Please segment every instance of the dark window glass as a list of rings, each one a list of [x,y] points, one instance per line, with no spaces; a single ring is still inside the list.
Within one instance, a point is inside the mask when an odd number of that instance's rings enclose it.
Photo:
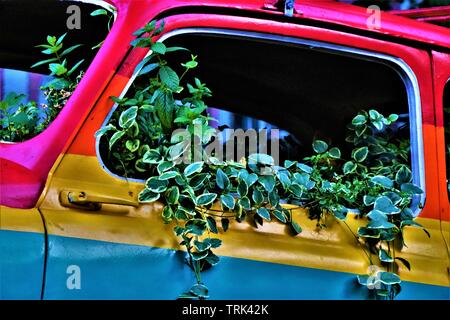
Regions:
[[[446,160],[447,168],[447,181],[449,196],[450,198],[450,80],[449,80],[446,85],[444,91],[443,101],[444,115],[445,136],[446,146],[447,162]]]
[[[70,54],[66,56],[68,67],[73,67],[79,60],[84,59],[83,63],[74,75],[81,79],[82,71],[86,71],[98,50],[92,48],[104,40],[108,32],[108,17],[96,17],[89,15],[100,6],[76,1],[58,1],[54,0],[38,1],[0,0],[0,141],[7,142],[19,142],[27,140],[45,129],[54,118],[67,100],[57,103],[57,108],[48,108],[49,104],[41,87],[50,81],[53,77],[47,76],[51,73],[47,64],[34,68],[30,67],[37,62],[54,57],[42,53],[42,49],[35,46],[47,43],[47,36],[54,36],[58,38],[67,32],[63,42],[63,47],[60,52],[76,44],[83,44]],[[79,29],[68,29],[68,20],[75,12],[67,9],[74,4],[79,10]]]

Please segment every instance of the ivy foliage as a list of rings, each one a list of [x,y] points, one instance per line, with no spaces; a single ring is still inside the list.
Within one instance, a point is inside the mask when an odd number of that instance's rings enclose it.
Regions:
[[[208,124],[212,119],[206,112],[205,99],[213,94],[198,78],[192,83],[184,83],[184,76],[198,65],[197,56],[191,55],[190,60],[181,64],[183,71],[181,76],[169,65],[165,57],[172,52],[187,49],[167,46],[153,39],[163,32],[164,22],[153,21],[133,34],[138,38],[132,42],[133,47],[149,48],[152,52],[137,66],[138,78],[130,93],[124,99],[112,98],[119,106],[108,123],[96,133],[108,151],[107,160],[116,172],[146,179],[145,187],[139,195],[140,203],[163,202],[162,219],[164,223],[175,223],[174,231],[187,251],[189,264],[194,271],[197,282],[179,298],[205,299],[209,296],[208,289],[201,279],[201,271],[216,265],[220,259],[214,252],[223,242],[214,235],[228,230],[231,220],[251,222],[256,226],[272,221],[288,224],[295,235],[303,231],[284,204],[289,203],[308,209],[310,218],[317,220],[318,226],[325,227],[329,214],[344,223],[349,211],[356,212],[358,217],[367,219],[367,225],[360,228],[355,236],[364,240],[362,245],[372,265],[372,255],[376,254],[386,270],[379,274],[373,282],[369,276],[358,276],[361,285],[374,286],[379,297],[392,298],[400,291],[400,278],[394,272],[396,262],[410,266],[406,260],[394,257],[394,241],[403,242],[403,231],[406,226],[422,228],[415,220],[411,208],[413,198],[423,192],[413,181],[409,161],[409,140],[398,138],[403,126],[396,114],[385,116],[374,110],[358,112],[348,126],[347,143],[352,147],[349,155],[325,141],[317,140],[312,142],[312,155],[300,161],[285,161],[284,166],[278,166],[269,154],[253,154],[238,161],[224,161],[204,151],[213,140],[214,129]],[[197,143],[197,149],[185,141],[186,135]],[[183,134],[171,134],[178,129],[185,129]]]

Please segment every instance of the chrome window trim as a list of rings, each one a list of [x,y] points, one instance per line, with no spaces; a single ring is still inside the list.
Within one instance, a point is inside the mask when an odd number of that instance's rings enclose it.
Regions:
[[[411,155],[411,163],[413,178],[413,182],[419,186],[425,192],[413,198],[412,208],[415,216],[418,216],[421,210],[419,203],[424,205],[426,197],[423,139],[422,130],[422,117],[420,91],[417,78],[413,71],[405,61],[399,58],[388,55],[340,45],[286,36],[247,31],[222,29],[216,28],[184,28],[171,31],[163,35],[159,40],[161,42],[175,36],[186,34],[208,34],[224,36],[239,37],[286,43],[294,45],[312,50],[347,56],[359,59],[383,64],[394,69],[399,75],[404,82],[407,93],[410,123]],[[105,165],[100,156],[99,147],[100,138],[96,137],[96,155],[103,169],[109,174],[119,179],[141,183],[145,181],[140,179],[126,178],[112,173]],[[135,71],[122,92],[119,98],[123,98],[134,81],[140,70]],[[112,114],[118,106],[116,102],[106,117],[102,126],[106,125]],[[150,55],[152,51],[149,51],[146,57]]]

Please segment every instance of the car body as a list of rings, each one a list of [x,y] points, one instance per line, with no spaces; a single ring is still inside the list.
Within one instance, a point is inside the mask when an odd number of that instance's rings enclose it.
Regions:
[[[411,261],[412,269],[399,268],[403,289],[398,298],[405,299],[449,299],[449,261],[450,205],[447,193],[446,154],[444,127],[444,92],[450,76],[450,29],[382,12],[380,28],[371,28],[367,23],[372,13],[363,8],[332,1],[297,1],[293,17],[286,17],[273,0],[210,0],[196,1],[170,0],[110,0],[117,11],[115,23],[80,84],[58,117],[44,132],[25,142],[14,144],[0,143],[1,186],[0,191],[0,299],[82,299],[101,298],[174,299],[191,285],[194,279],[170,226],[161,223],[160,203],[138,205],[137,196],[144,182],[120,178],[108,171],[99,156],[95,132],[104,124],[114,105],[109,96],[121,96],[133,79],[135,67],[149,53],[142,48],[131,49],[132,33],[150,20],[164,18],[167,26],[161,38],[165,39],[180,30],[231,30],[245,36],[259,34],[300,40],[304,45],[344,51],[378,59],[395,64],[411,79],[409,94],[411,123],[415,123],[416,140],[414,147],[416,182],[425,189],[424,206],[419,212],[418,220],[432,234],[430,239],[420,229],[408,228],[405,239],[408,246],[398,250],[398,255]],[[356,285],[355,274],[366,274],[369,265],[352,232],[334,222],[327,229],[317,230],[316,223],[299,213],[299,219],[304,231],[295,238],[290,237],[282,225],[271,223],[257,229],[244,224],[233,224],[228,234],[220,234],[225,244],[218,252],[222,261],[217,267],[205,271],[204,280],[209,285],[212,299],[368,299],[367,290]],[[66,203],[68,192],[86,194],[95,201],[104,204],[101,210],[92,212]],[[81,274],[81,287],[70,287],[73,272]],[[352,218],[348,223],[351,230],[356,230],[360,222]]]

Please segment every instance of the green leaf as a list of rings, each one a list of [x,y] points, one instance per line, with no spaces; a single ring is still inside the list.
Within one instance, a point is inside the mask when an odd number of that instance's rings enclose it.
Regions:
[[[371,220],[367,226],[368,229],[387,229],[393,228],[397,227],[393,224],[387,221],[387,215],[377,210],[372,210],[372,211],[367,214],[367,215]]]
[[[358,126],[365,124],[367,122],[367,118],[363,115],[357,115],[357,116],[353,118],[352,123],[353,125]]]
[[[125,133],[124,131],[118,131],[113,134],[114,135],[110,138],[109,143],[109,150],[111,150],[113,146]]]
[[[244,179],[238,182],[238,188],[237,190],[241,198],[247,195],[248,191],[248,186]]]
[[[51,75],[55,75],[60,76],[66,73],[67,72],[67,68],[61,64],[57,63],[50,63],[49,66],[50,71],[52,72]]]
[[[53,62],[59,60],[55,57],[53,58],[41,61],[38,62],[32,65],[31,68],[34,68],[42,65],[47,64],[51,62]]]
[[[366,147],[360,147],[362,148],[355,149],[352,153],[352,158],[357,162],[362,162],[367,158],[368,154],[368,148]]]
[[[78,45],[74,45],[66,49],[62,52],[60,56],[63,57],[67,55],[76,49],[82,46],[82,44],[76,44]]]
[[[256,205],[257,205],[261,204],[264,200],[263,194],[258,189],[254,189],[252,196],[252,198]]]
[[[170,206],[165,206],[161,214],[164,221],[167,223],[171,221],[173,217],[173,211]]]
[[[204,251],[209,250],[211,246],[209,242],[205,241],[203,242],[197,241],[199,240],[194,240],[194,243],[193,243],[196,250],[200,252]]]
[[[138,150],[140,145],[140,141],[139,139],[136,139],[132,140],[127,140],[125,145],[127,149],[131,152],[134,152]]]
[[[312,173],[313,169],[313,168],[307,165],[302,163],[298,163],[297,166],[297,168],[304,172],[309,174]]]
[[[379,257],[380,261],[384,262],[389,263],[393,262],[394,260],[384,249],[380,249],[379,252]]]
[[[289,189],[295,197],[300,198],[303,196],[303,192],[302,187],[298,184],[293,182],[289,188]]]
[[[248,174],[245,178],[246,179],[244,179],[248,186],[249,187],[250,187],[255,183],[256,183],[257,180],[258,182],[258,175],[254,173],[250,173],[252,174]]]
[[[160,195],[159,193],[155,193],[146,188],[140,192],[138,196],[139,201],[143,203],[151,203],[159,199]]]
[[[162,180],[168,180],[176,177],[180,174],[176,171],[168,171],[166,172],[165,172],[159,176],[159,179]]]
[[[216,223],[215,219],[210,216],[207,217],[207,222],[209,230],[214,233],[217,234],[218,232]]]
[[[394,206],[390,198],[389,198],[385,196],[380,196],[375,200],[374,209],[389,215],[393,214],[397,214],[401,211],[399,207]]]
[[[249,198],[245,196],[246,197],[242,197],[238,202],[240,206],[241,205],[243,209],[247,210],[251,210],[251,203]]]
[[[190,69],[192,69],[198,66],[198,62],[196,61],[189,61],[187,62],[183,64],[182,64],[185,68]]]
[[[167,190],[168,182],[169,181],[164,180],[160,180],[159,177],[150,177],[146,182],[146,187],[151,191],[155,193],[161,193]]]
[[[205,285],[201,284],[195,284],[190,290],[191,293],[199,297],[204,298],[208,298],[208,289]]]
[[[204,234],[205,228],[206,227],[204,222],[202,220],[200,224],[199,222],[190,220],[186,224],[186,229],[187,229],[189,233],[200,236]]]
[[[57,40],[55,36],[47,36],[47,42],[52,46],[54,46],[56,44],[56,40]]]
[[[222,240],[214,238],[208,238],[204,240],[204,242],[208,242],[211,246],[211,248],[217,248],[221,246],[222,242]]]
[[[235,206],[234,197],[230,194],[223,194],[225,195],[221,195],[220,197],[222,205],[223,206],[231,210],[233,210]]]
[[[357,168],[357,166],[354,162],[350,161],[349,161],[344,164],[343,169],[344,174],[347,175],[353,173]]]
[[[393,187],[393,183],[392,180],[387,177],[378,175],[380,176],[378,176],[372,177],[370,181],[375,184],[387,188],[391,188]]]
[[[229,220],[226,218],[222,218],[221,221],[222,227],[225,233],[228,230],[229,226]]]
[[[227,189],[230,183],[228,176],[219,168],[216,173],[216,183],[219,188],[223,190]]]
[[[109,125],[103,127],[97,131],[96,130],[95,137],[100,137],[107,132],[113,130],[117,130],[115,126],[111,124],[107,124]]]
[[[410,271],[411,271],[411,266],[408,260],[405,259],[400,257],[397,257],[394,259],[398,260],[403,263],[404,266]]]
[[[218,256],[217,256],[213,253],[211,252],[213,251],[209,251],[209,253],[207,257],[204,259],[213,266],[219,263],[220,260]]]
[[[180,194],[179,189],[177,186],[171,186],[167,191],[167,200],[169,204],[176,204],[178,203]]]
[[[280,222],[285,223],[287,222],[287,219],[284,213],[280,210],[277,209],[272,212],[272,213]]]
[[[275,207],[279,204],[280,198],[277,191],[275,190],[271,190],[273,191],[269,192],[269,202],[271,206]]]
[[[376,229],[371,229],[364,227],[359,227],[357,233],[359,237],[368,238],[372,238],[379,239],[380,237],[380,231]]]
[[[166,53],[178,51],[189,51],[191,50],[181,47],[169,47],[167,48],[166,49]]]
[[[248,162],[251,163],[256,164],[254,163],[260,164],[266,166],[270,166],[274,165],[274,159],[270,155],[264,154],[251,154],[248,158]]]
[[[119,124],[123,129],[127,129],[129,128],[135,123],[137,115],[138,109],[138,107],[137,106],[133,106],[122,112],[119,119]]]
[[[166,47],[163,43],[159,42],[158,42],[151,44],[151,50],[155,53],[164,55],[166,52]]]
[[[338,220],[344,221],[346,219],[348,211],[348,209],[343,206],[341,206],[332,211],[334,215]]]
[[[295,234],[296,235],[300,234],[302,231],[302,229],[298,223],[293,220],[291,222],[292,229]]]
[[[357,279],[359,284],[365,286],[369,286],[367,285],[371,284],[373,283],[369,283],[369,278],[371,279],[373,279],[368,276],[370,275],[357,275]]]
[[[421,228],[426,233],[429,238],[431,238],[431,236],[429,232],[420,224],[412,220],[408,220],[403,220],[401,223],[401,228],[403,228],[405,226],[409,226]]]
[[[325,142],[321,140],[315,140],[312,145],[314,151],[319,154],[326,152],[328,148],[328,144]]]
[[[375,197],[368,195],[366,195],[363,197],[363,201],[366,206],[370,206],[370,205],[374,204],[374,203],[376,199]]]
[[[382,115],[377,111],[372,109],[373,110],[369,110],[369,115],[371,120],[375,120],[375,121],[380,119],[381,117],[382,119]]]
[[[390,123],[396,122],[398,120],[399,116],[396,114],[391,114],[391,116],[390,114],[388,118],[387,118]]]
[[[162,83],[164,84],[170,89],[174,91],[179,87],[180,80],[178,76],[174,70],[167,66],[164,66],[160,68],[159,73],[160,78]]]
[[[274,189],[276,181],[275,180],[274,176],[270,175],[263,175],[258,178],[258,182],[262,185],[267,192],[271,192]]]
[[[94,10],[93,13],[92,11],[90,15],[93,16],[107,15],[107,11],[104,9],[96,9],[98,10]]]
[[[201,252],[193,252],[191,255],[193,260],[195,261],[199,261],[203,259],[208,255],[208,251],[203,251]]]
[[[206,193],[201,195],[196,198],[196,204],[200,206],[205,206],[210,204],[213,203],[216,198],[217,198],[217,194],[213,193]]]
[[[139,72],[139,76],[141,76],[145,74],[147,74],[159,67],[159,63],[152,63],[143,67]]]
[[[270,214],[266,208],[262,207],[258,208],[256,213],[262,218],[268,221],[272,221],[271,220]]]
[[[199,161],[201,162],[196,162],[188,165],[184,170],[184,174],[187,178],[188,177],[196,173],[198,173],[202,171],[204,163],[203,161]]]
[[[330,157],[336,159],[340,159],[341,157],[341,152],[338,147],[334,147],[330,149],[329,152]]]
[[[401,186],[401,191],[406,193],[413,194],[422,194],[423,192],[423,190],[417,186],[412,183],[403,183]]]
[[[157,150],[151,149],[146,152],[143,157],[143,161],[144,163],[153,164],[158,164],[162,161],[162,157]]]
[[[396,174],[395,179],[396,182],[400,185],[405,184],[403,183],[408,183],[410,182],[412,178],[412,174],[410,169],[406,166],[402,166],[398,171]]]
[[[401,282],[401,281],[400,277],[396,274],[388,272],[379,272],[378,275],[378,280],[382,283],[386,285],[400,284]]]
[[[160,163],[158,160],[155,164],[158,163],[157,169],[159,174],[161,174],[166,171],[173,168],[175,164],[171,161],[165,161]],[[161,157],[158,152],[157,154],[159,158]]]

